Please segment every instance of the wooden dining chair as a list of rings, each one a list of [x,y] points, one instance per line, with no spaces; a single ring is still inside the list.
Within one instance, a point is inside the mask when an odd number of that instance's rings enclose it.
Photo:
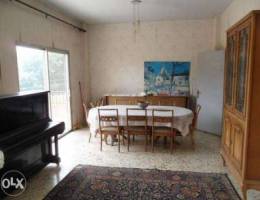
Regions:
[[[125,132],[127,133],[127,139],[128,143],[127,146],[129,152],[130,140],[130,136],[145,136],[145,151],[147,151],[148,138],[148,134],[147,119],[147,110],[130,108],[127,108],[126,111],[126,120],[127,124],[125,128]]]
[[[174,126],[174,111],[172,110],[161,110],[153,109],[152,112],[152,152],[154,152],[154,141],[156,137],[168,137],[170,138],[171,152],[173,152],[173,146],[174,140],[176,133],[176,131],[173,126]],[[157,125],[160,124],[160,126]],[[162,115],[163,113],[163,117]]]
[[[98,100],[90,102],[89,104],[91,108],[100,107],[98,106],[103,106],[104,104],[104,98],[99,98]]]
[[[118,139],[118,152],[120,152],[120,129],[119,124],[118,109],[98,109],[99,122],[99,126],[100,140],[100,149],[102,152],[103,135],[106,139],[108,137],[106,136],[111,136],[111,138],[113,138],[117,137]]]
[[[195,147],[195,131],[197,127],[197,123],[199,114],[202,107],[200,106],[202,105],[197,104],[195,109],[193,111],[193,115],[194,115],[191,126],[190,127],[190,132],[191,142],[194,149]]]

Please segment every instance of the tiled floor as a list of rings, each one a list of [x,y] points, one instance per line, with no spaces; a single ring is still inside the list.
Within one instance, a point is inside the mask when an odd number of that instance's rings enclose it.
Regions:
[[[89,133],[88,129],[83,129],[71,133],[60,140],[60,149],[61,163],[59,167],[55,165],[49,165],[29,181],[27,189],[18,199],[25,200],[36,200],[41,199],[78,164],[83,164],[116,167],[150,168],[173,170],[204,172],[216,172],[225,173],[226,169],[223,167],[221,158],[219,154],[220,138],[218,137],[198,132],[196,137],[197,145],[195,150],[190,149],[190,142],[189,138],[182,139],[181,144],[176,147],[174,153],[170,154],[167,149],[163,148],[163,144],[159,143],[154,153],[148,152],[144,152],[143,142],[142,138],[137,138],[134,146],[130,147],[130,153],[123,145],[121,154],[117,152],[117,146],[110,146],[104,145],[103,153],[99,151],[99,138],[93,138],[89,144],[88,139]],[[249,199],[260,200],[260,193],[249,191]]]

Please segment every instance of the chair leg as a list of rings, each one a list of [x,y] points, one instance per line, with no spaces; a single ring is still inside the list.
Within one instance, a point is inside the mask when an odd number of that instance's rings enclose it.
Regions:
[[[147,134],[145,136],[145,152],[147,152],[147,145],[148,141]]]
[[[109,137],[106,135],[105,134],[104,138],[106,145],[108,145],[107,138]]]
[[[100,143],[100,151],[102,151],[102,141],[103,143],[102,138],[102,133],[100,133],[100,139],[101,137],[100,141],[101,145]]]
[[[171,153],[173,153],[173,148],[174,136],[171,136],[170,141],[171,139],[171,145],[170,143],[171,147]]]
[[[120,133],[118,133],[118,152],[120,152]]]
[[[135,140],[135,135],[133,135],[132,137],[133,143]]]
[[[125,144],[124,131],[122,131],[122,140],[124,146]]]
[[[116,136],[114,135],[109,136],[111,137],[111,146],[114,146],[114,143]]]
[[[129,153],[129,151],[130,138],[130,137],[128,133],[127,134],[127,149]]]
[[[154,135],[152,133],[152,152],[154,152]]]
[[[90,133],[89,138],[89,143],[90,143],[92,135],[91,131]]]
[[[165,135],[164,140],[164,145],[166,148],[167,144],[167,137]]]
[[[195,143],[194,132],[193,130],[190,134],[191,140],[192,148],[195,149]]]

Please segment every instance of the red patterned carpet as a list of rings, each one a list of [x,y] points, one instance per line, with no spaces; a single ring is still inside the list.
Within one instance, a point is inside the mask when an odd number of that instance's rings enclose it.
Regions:
[[[153,169],[117,168],[78,165],[45,197],[45,200],[81,200],[86,199],[91,200],[98,199],[117,200],[121,199],[130,200],[134,200],[138,199],[145,200],[168,200],[172,199],[177,200],[241,200],[228,178],[225,174],[206,173],[184,172],[165,171]]]

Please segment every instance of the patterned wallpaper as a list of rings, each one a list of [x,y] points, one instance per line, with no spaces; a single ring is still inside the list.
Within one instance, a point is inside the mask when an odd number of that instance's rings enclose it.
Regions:
[[[200,52],[214,49],[215,40],[215,24],[213,19],[211,20],[189,20],[167,21],[142,23],[140,29],[135,36],[132,23],[119,24],[97,25],[91,25],[87,27],[88,31],[88,40],[89,64],[91,87],[91,96],[93,99],[108,94],[134,94],[143,92],[144,88],[144,61],[191,61],[191,80],[196,78],[197,57]]]
[[[43,47],[51,47],[54,45],[55,48],[69,51],[70,59],[70,82],[72,102],[71,102],[73,126],[75,126],[84,120],[83,116],[78,85],[78,81],[81,81],[85,92],[87,89],[85,86],[87,81],[87,73],[85,67],[85,61],[86,57],[85,48],[85,42],[84,35],[78,31],[68,26],[54,20],[46,19],[43,15],[38,15],[33,12],[29,12],[25,9],[23,7],[17,6],[12,2],[0,0],[0,54],[1,72],[2,76],[0,79],[0,94],[5,94],[17,92],[19,90],[17,61],[16,56],[16,50],[15,46],[17,42]],[[45,9],[45,7],[35,1],[33,5],[39,7],[37,8]],[[59,15],[50,11],[47,11],[55,15]],[[86,92],[83,96],[87,96]]]

